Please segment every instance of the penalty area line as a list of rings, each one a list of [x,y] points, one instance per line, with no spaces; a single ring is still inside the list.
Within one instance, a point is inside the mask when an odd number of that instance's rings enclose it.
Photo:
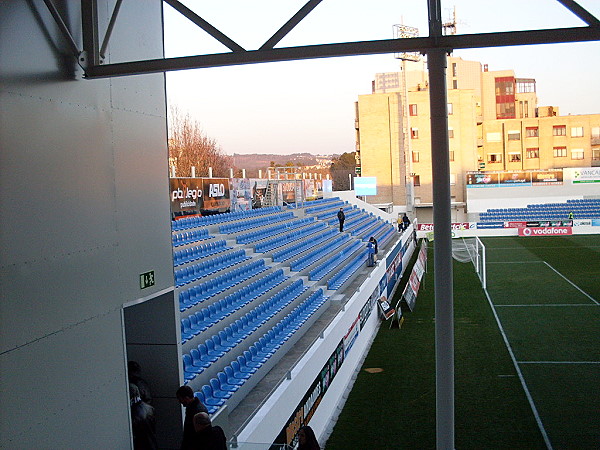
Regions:
[[[545,260],[544,263],[545,264],[556,273],[575,288],[592,301],[597,305],[600,305],[596,300],[576,285],[548,263]]]

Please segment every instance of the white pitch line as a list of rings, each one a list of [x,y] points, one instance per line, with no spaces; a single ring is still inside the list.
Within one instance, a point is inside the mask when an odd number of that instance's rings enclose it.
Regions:
[[[544,261],[538,260],[535,260],[531,261],[487,261],[487,264],[528,264],[537,263],[541,263]]]
[[[543,262],[556,273],[569,283],[587,297],[591,300],[597,305],[600,305],[600,303],[593,298],[572,282],[558,271],[545,261]]]
[[[600,305],[596,304],[498,304],[494,307],[591,307],[600,306]]]
[[[494,306],[487,289],[483,289],[495,318],[503,339],[523,388],[543,438],[548,450],[554,450],[542,422],[532,397],[513,351]]]
[[[518,361],[518,364],[600,364],[600,361]]]

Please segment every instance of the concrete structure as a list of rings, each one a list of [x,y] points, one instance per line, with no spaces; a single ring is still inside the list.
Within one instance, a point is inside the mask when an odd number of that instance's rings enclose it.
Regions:
[[[600,114],[559,116],[557,107],[538,107],[535,80],[516,77],[513,70],[491,71],[480,63],[449,56],[446,71],[448,94],[448,121],[451,197],[454,213],[466,212],[465,175],[467,171],[546,169],[572,167],[588,167],[600,165]],[[404,205],[409,211],[415,207],[421,221],[430,221],[433,202],[432,188],[431,133],[429,103],[429,85],[426,71],[422,62],[404,62],[404,72],[377,74],[373,83],[373,94],[359,96],[356,108],[357,161],[361,168],[361,176],[377,176],[378,194],[368,200],[374,203]],[[402,85],[405,78],[407,86]]]
[[[1,210],[0,393],[1,415],[0,448],[131,448],[127,359],[136,359],[152,389],[162,446],[178,446],[167,430],[181,427],[181,407],[173,396],[181,380],[178,320],[173,297],[173,272],[168,190],[165,81],[163,73],[130,78],[86,80],[44,2],[1,2],[2,37],[0,41],[0,132],[2,196]],[[127,46],[109,45],[105,60],[163,56],[161,2],[149,2],[142,7],[122,5],[120,16],[129,26],[114,28],[112,42],[127,42]],[[81,29],[81,2],[66,2],[60,11],[69,29]],[[100,25],[107,27],[114,2],[100,0]],[[151,271],[153,284],[141,290],[140,275]],[[82,46],[82,34],[74,34],[75,45]]]

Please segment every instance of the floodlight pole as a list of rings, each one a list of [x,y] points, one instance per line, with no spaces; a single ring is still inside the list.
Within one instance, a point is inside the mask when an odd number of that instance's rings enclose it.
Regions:
[[[429,76],[432,156],[434,243],[434,266],[436,371],[436,446],[438,450],[454,450],[454,332],[453,315],[453,286],[452,267],[450,170],[448,132],[446,74],[447,61],[446,56],[447,50],[440,47],[427,50],[427,59]],[[442,36],[442,25],[440,0],[428,0],[430,37],[435,39]]]

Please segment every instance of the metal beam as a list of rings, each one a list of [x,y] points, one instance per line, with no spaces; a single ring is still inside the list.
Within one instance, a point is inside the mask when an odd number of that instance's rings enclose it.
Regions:
[[[245,49],[221,32],[220,31],[177,0],[162,0],[168,4],[206,32],[221,43],[234,52],[245,52]]]
[[[72,52],[75,57],[78,57],[81,51],[77,46],[72,35],[71,35],[70,31],[64,22],[61,15],[51,0],[43,0],[55,21],[59,29],[63,35]]]
[[[302,20],[323,0],[309,0],[289,21],[285,24],[268,40],[261,46],[259,50],[273,49],[275,45],[279,42]]]
[[[101,58],[105,58],[105,54],[108,43],[112,34],[113,29],[123,0],[117,0],[117,1],[113,10],[109,24],[99,52]]]
[[[86,71],[86,78],[96,78],[162,72],[177,70],[296,60],[402,52],[425,52],[429,50],[439,48],[447,50],[541,44],[592,41],[600,41],[600,26],[598,27],[582,27],[491,33],[380,40],[292,47],[265,50],[245,51],[139,61],[90,66]]]
[[[597,18],[582,7],[578,3],[573,0],[556,0],[568,9],[579,18],[590,26],[600,26],[600,22]]]

